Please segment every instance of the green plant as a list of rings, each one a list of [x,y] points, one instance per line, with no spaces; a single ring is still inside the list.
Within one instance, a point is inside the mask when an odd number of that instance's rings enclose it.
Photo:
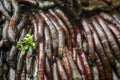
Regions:
[[[17,44],[20,50],[22,50],[22,54],[24,55],[27,50],[32,51],[32,49],[36,49],[36,43],[35,43],[33,35],[29,33],[27,33],[23,39],[21,41],[17,42]]]

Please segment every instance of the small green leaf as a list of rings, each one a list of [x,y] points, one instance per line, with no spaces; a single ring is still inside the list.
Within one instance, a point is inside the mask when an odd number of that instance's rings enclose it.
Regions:
[[[34,49],[36,49],[36,43],[32,43],[33,50]]]
[[[29,49],[29,45],[25,45],[24,48],[24,50],[28,50]]]
[[[22,50],[22,55],[25,55],[25,50]]]
[[[32,47],[29,47],[29,51],[32,52]]]

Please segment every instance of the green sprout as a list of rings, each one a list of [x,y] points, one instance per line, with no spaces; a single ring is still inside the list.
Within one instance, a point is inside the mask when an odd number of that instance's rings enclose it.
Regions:
[[[24,55],[27,50],[32,51],[32,49],[36,49],[36,43],[35,43],[33,35],[32,35],[29,33],[27,33],[23,39],[21,41],[17,42],[17,44],[20,50],[22,50],[22,55]]]

